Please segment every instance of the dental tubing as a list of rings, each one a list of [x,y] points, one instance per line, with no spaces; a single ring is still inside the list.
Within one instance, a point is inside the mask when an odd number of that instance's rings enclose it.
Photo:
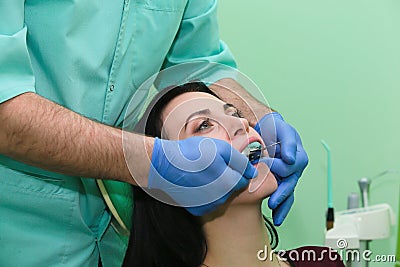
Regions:
[[[332,228],[333,228],[334,220],[334,212],[332,196],[332,181],[331,160],[331,151],[329,145],[323,140],[321,140],[321,142],[327,152],[327,188],[328,202],[328,206],[326,222],[326,229],[328,230]]]

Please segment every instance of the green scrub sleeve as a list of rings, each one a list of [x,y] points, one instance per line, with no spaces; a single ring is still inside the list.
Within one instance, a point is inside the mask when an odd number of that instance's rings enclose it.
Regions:
[[[182,22],[177,34],[164,62],[163,69],[180,64],[194,62],[217,63],[236,69],[236,63],[232,54],[229,48],[220,38],[217,19],[217,0],[211,0],[193,1],[189,0],[186,7],[183,17]],[[218,76],[214,71],[212,80],[216,81],[221,78],[229,77],[234,78],[235,75],[220,71]]]
[[[24,1],[18,0],[0,1],[0,70],[0,104],[20,94],[27,92],[35,92],[35,81],[34,77],[26,40],[27,34],[27,29],[24,23]]]

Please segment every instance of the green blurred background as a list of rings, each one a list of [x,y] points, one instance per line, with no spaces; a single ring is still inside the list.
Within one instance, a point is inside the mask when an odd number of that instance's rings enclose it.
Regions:
[[[298,130],[311,160],[297,187],[295,204],[279,232],[281,240],[279,248],[284,249],[313,244],[321,246],[324,242],[325,212],[327,205],[326,176],[326,153],[319,140],[324,139],[332,149],[333,199],[336,211],[345,209],[349,192],[359,192],[357,180],[363,177],[371,177],[388,169],[400,170],[400,9],[400,0],[380,0],[326,1],[314,0],[290,1],[252,0],[248,1],[219,0],[219,23],[222,38],[229,45],[237,60],[240,70],[251,78],[263,91],[271,106],[281,112],[286,120]],[[388,203],[398,215],[400,173],[391,173],[371,183],[370,204]],[[390,255],[396,253],[397,221],[389,239],[373,241],[371,247],[373,254]],[[370,266],[394,266],[394,263],[371,263]]]

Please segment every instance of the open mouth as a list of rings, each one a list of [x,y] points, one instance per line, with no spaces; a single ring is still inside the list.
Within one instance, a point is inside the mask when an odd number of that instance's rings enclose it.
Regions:
[[[257,141],[255,141],[248,144],[241,153],[247,157],[248,157],[249,160],[251,164],[255,164],[258,162],[262,155],[263,148],[261,143]]]

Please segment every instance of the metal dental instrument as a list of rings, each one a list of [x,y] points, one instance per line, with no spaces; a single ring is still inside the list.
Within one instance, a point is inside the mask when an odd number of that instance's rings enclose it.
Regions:
[[[252,163],[256,163],[262,156],[262,151],[270,147],[271,147],[281,143],[280,142],[276,142],[271,144],[264,147],[262,147],[261,143],[257,142],[252,142],[254,143],[250,143],[242,152],[246,157],[248,157],[250,162]]]
[[[270,147],[271,147],[281,143],[280,142],[276,142],[271,144],[264,147],[263,147],[261,143],[256,141],[249,144],[242,152],[249,160],[251,164],[256,164],[262,156],[262,151]],[[267,177],[267,175],[261,175],[251,180],[248,188],[248,192],[251,193],[255,192],[263,183]],[[262,168],[267,168],[267,166],[260,166],[259,168],[264,169]]]

